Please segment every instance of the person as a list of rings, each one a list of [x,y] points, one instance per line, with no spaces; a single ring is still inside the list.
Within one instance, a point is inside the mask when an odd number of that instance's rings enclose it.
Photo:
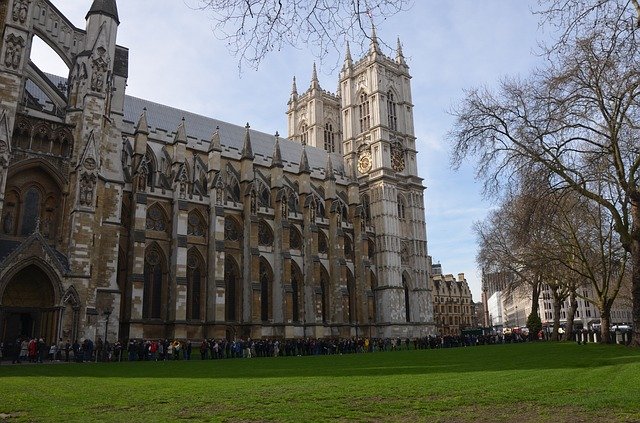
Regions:
[[[65,362],[67,362],[67,364],[70,360],[70,354],[71,346],[72,346],[69,339],[68,338],[65,344],[64,343]]]
[[[52,362],[56,360],[57,354],[57,345],[54,343],[52,343],[49,349],[49,361]]]
[[[36,344],[36,348],[37,362],[39,363],[43,363],[49,350],[47,347],[45,342],[43,338],[39,338],[39,339]]]
[[[37,358],[37,341],[34,337],[29,341],[28,346],[28,352],[29,362],[34,363],[36,362]]]
[[[14,357],[12,361],[12,364],[20,364],[21,362],[21,351],[22,339],[19,337],[15,340],[14,351],[15,352]]]
[[[180,357],[181,345],[180,341],[176,340],[174,340],[173,345],[173,350],[174,360],[179,360]]]
[[[29,351],[29,342],[26,338],[18,338],[19,341],[21,339],[21,343],[17,341],[17,345],[19,345],[19,351],[18,364],[22,361],[26,361],[28,359]]]
[[[191,341],[188,340],[184,349],[184,359],[188,361],[189,359],[190,361],[192,350],[192,346]]]
[[[205,360],[207,359],[208,349],[208,344],[206,339],[203,339],[200,345],[200,347],[201,359]]]

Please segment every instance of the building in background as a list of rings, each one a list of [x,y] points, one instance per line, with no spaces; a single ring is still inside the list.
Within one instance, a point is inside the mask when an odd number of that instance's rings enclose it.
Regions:
[[[457,280],[452,274],[443,274],[439,273],[431,276],[434,305],[434,316],[437,332],[439,335],[460,335],[464,329],[475,327],[473,318],[475,313],[475,309],[471,292],[463,273],[458,274]]]

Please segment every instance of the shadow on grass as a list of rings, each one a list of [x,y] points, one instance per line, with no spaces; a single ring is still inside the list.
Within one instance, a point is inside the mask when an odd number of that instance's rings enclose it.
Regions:
[[[170,378],[190,379],[205,378],[238,378],[353,377],[440,374],[555,369],[590,369],[636,363],[640,368],[640,349],[617,346],[595,345],[578,345],[571,343],[528,343],[526,344],[482,346],[466,348],[390,352],[342,355],[240,359],[153,362],[20,365],[0,365],[0,379],[6,377],[57,377]]]

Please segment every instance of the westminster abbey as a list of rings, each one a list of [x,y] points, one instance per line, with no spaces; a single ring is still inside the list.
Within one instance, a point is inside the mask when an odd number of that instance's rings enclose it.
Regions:
[[[429,277],[423,183],[417,172],[410,75],[399,43],[393,58],[383,54],[374,32],[368,53],[359,60],[353,60],[347,46],[337,94],[321,89],[314,69],[308,89],[298,91],[295,79],[287,108],[288,136],[272,135],[125,95],[129,66],[129,50],[117,44],[119,18],[116,0],[94,0],[88,9],[85,29],[76,28],[49,0],[10,0],[1,2],[0,89],[0,332],[3,340],[15,340],[17,336],[42,337],[46,340],[92,338],[106,334],[109,340],[133,338],[260,338],[424,336],[435,332]],[[36,35],[60,56],[70,70],[63,78],[42,72],[30,59],[31,42]]]

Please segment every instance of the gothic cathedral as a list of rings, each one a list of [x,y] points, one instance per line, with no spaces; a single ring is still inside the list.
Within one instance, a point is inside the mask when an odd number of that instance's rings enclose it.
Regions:
[[[12,343],[18,336],[73,339],[181,338],[408,337],[434,334],[422,179],[418,177],[409,70],[399,43],[395,58],[383,55],[374,32],[368,54],[353,62],[348,47],[336,94],[321,89],[314,66],[310,87],[299,94],[295,79],[288,107],[288,139],[264,133],[126,95],[129,49],[116,44],[119,21],[116,0],[94,0],[86,16],[86,29],[77,29],[49,0],[10,0],[0,3],[1,40],[0,55],[0,337]],[[29,58],[34,35],[51,47],[70,68],[64,77],[44,73]]]

